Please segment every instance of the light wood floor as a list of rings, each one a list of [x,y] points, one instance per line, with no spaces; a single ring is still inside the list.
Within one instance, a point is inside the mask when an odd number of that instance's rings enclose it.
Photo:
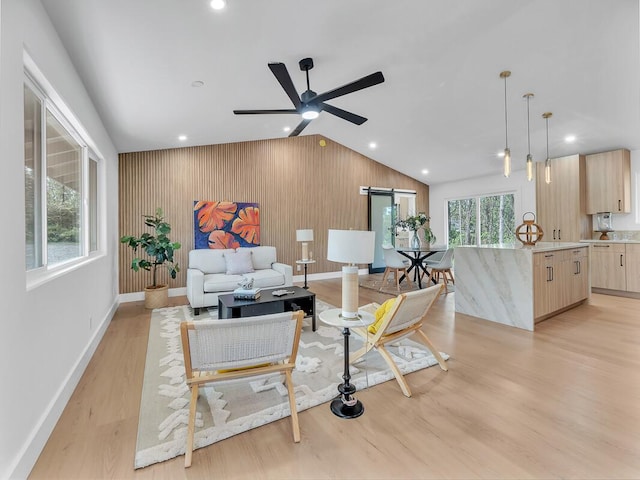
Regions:
[[[619,479],[640,479],[640,300],[594,294],[588,303],[541,323],[535,334],[454,313],[454,293],[437,300],[431,322],[425,329],[437,348],[450,354],[448,373],[434,367],[407,375],[414,397],[405,398],[394,380],[358,393],[367,410],[361,418],[347,421],[334,416],[325,404],[300,413],[302,443],[293,444],[288,418],[239,435],[194,452],[193,466],[185,471],[182,457],[134,471],[134,451],[150,314],[139,303],[122,304],[32,473],[31,478],[94,478],[331,479],[527,479],[532,478]],[[309,282],[317,297],[337,306],[340,302],[339,279]],[[361,304],[387,299],[385,295],[361,288]],[[187,303],[183,297],[172,299],[175,304]]]

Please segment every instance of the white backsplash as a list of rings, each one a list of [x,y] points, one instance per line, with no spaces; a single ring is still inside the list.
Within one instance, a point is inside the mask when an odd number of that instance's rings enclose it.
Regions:
[[[608,232],[608,236],[610,240],[627,240],[640,241],[640,230],[621,230],[619,231]],[[592,239],[596,240],[600,238],[601,232],[593,232]]]

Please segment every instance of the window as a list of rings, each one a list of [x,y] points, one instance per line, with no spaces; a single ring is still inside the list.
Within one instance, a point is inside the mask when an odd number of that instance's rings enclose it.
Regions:
[[[86,142],[39,85],[27,73],[24,88],[24,111],[25,235],[26,255],[25,262],[27,271],[46,269],[86,257],[91,252],[98,250],[98,158],[90,151]]]
[[[515,242],[515,227],[514,194],[499,194],[452,200],[448,201],[448,246],[465,245],[482,245]]]

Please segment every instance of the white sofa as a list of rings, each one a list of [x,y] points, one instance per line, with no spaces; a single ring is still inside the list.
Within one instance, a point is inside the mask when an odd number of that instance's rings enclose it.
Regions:
[[[198,249],[189,251],[189,263],[187,273],[187,296],[190,304],[194,310],[194,314],[198,316],[200,307],[218,306],[218,295],[232,293],[244,278],[254,279],[254,288],[268,288],[293,285],[293,271],[292,266],[277,262],[276,255],[276,248],[272,246],[259,246],[250,248],[242,247],[235,249]],[[250,265],[243,269],[238,257],[245,261],[248,254],[250,258]]]

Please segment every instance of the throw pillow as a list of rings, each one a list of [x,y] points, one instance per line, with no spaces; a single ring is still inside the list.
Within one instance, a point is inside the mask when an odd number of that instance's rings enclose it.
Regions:
[[[225,252],[224,256],[227,268],[226,275],[239,275],[254,272],[250,251],[238,251],[236,252]]]
[[[368,331],[373,334],[377,333],[378,329],[381,325],[383,320],[388,312],[392,309],[395,303],[396,298],[392,298],[387,300],[376,310],[375,315],[375,322],[368,327]]]

